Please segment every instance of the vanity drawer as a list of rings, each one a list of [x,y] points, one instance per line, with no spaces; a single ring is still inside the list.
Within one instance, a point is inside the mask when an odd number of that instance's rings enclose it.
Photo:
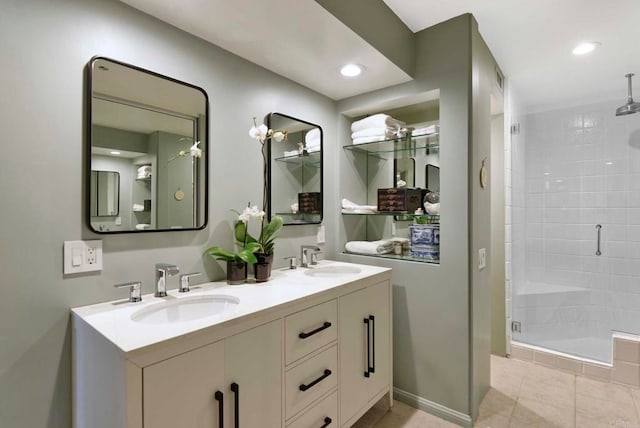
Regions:
[[[337,391],[336,391],[318,403],[300,417],[296,419],[287,426],[287,428],[319,428],[325,426],[328,428],[338,427],[338,412]]]
[[[288,419],[337,386],[337,346],[334,346],[311,358],[286,372],[285,377],[285,418]]]
[[[287,365],[337,339],[337,300],[332,300],[294,314],[287,316],[285,320],[285,329],[286,363]]]

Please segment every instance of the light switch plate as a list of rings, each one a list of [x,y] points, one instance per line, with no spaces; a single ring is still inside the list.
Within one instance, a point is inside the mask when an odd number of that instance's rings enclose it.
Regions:
[[[486,266],[486,250],[485,248],[481,248],[478,252],[478,270],[483,270]]]
[[[93,240],[89,241],[64,241],[64,259],[63,274],[71,274],[102,270],[103,265],[102,260],[102,241],[98,240]]]

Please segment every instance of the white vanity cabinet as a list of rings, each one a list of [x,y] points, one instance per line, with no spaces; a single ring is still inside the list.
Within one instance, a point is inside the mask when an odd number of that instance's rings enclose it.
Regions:
[[[340,327],[339,331],[340,359],[340,402],[341,426],[349,426],[376,402],[391,386],[391,334],[390,311],[390,289],[388,280],[341,297],[339,303]]]
[[[281,342],[281,321],[278,320],[152,365],[143,369],[143,410],[145,427],[162,428],[189,427],[198,428],[280,426],[281,416]]]
[[[279,278],[260,285],[229,286],[219,283],[204,284],[191,293],[178,293],[173,290],[163,300],[144,295],[141,303],[110,302],[73,309],[73,427],[80,428],[318,428],[349,427],[379,399],[392,392],[391,363],[390,269],[350,263],[358,268],[356,273],[319,279],[309,275],[310,270],[279,271]],[[224,315],[180,322],[146,323],[136,321],[136,313],[175,304],[186,295],[186,303],[222,295],[239,302],[234,311]],[[368,330],[363,320],[371,318]]]

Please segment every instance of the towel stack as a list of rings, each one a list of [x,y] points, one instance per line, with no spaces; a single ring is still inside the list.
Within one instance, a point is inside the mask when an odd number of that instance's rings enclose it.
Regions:
[[[380,240],[378,241],[353,241],[347,242],[345,246],[345,250],[350,253],[363,254],[387,254],[393,251],[394,244],[394,240]]]
[[[315,128],[308,131],[305,135],[305,147],[308,153],[320,151],[321,145],[321,134],[319,128]]]
[[[376,114],[364,118],[358,121],[352,123],[351,127],[352,133],[353,144],[361,144],[386,140],[391,138],[404,137],[406,134],[406,124],[386,114]]]
[[[342,213],[347,214],[372,214],[377,213],[377,205],[359,205],[354,203],[346,199],[342,199]]]
[[[137,170],[137,179],[146,179],[151,178],[151,165],[142,165],[144,166],[140,166]]]
[[[439,133],[439,126],[437,125],[432,125],[428,126],[422,126],[413,130],[411,134],[413,136],[422,136],[431,135]]]

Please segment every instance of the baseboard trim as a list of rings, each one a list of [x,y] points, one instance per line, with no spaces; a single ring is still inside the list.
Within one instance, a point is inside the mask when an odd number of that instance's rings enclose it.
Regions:
[[[470,416],[447,407],[418,396],[395,387],[394,388],[394,398],[404,403],[459,425],[463,427],[470,428],[472,427],[472,420]]]

